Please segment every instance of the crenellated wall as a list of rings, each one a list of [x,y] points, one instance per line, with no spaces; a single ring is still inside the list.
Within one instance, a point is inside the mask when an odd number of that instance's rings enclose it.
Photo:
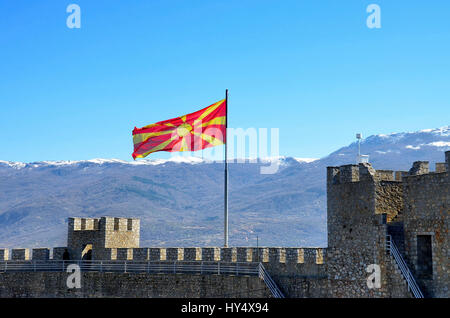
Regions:
[[[374,170],[370,164],[348,165],[327,168],[327,195],[328,253],[327,270],[330,286],[330,294],[334,297],[397,297],[401,295],[407,296],[408,292],[402,286],[402,277],[395,269],[396,265],[392,263],[393,259],[386,254],[386,235],[390,233],[400,251],[419,282],[426,295],[432,297],[449,297],[449,278],[448,265],[449,237],[448,233],[450,188],[449,181],[450,151],[445,153],[446,162],[436,164],[436,171],[430,172],[428,161],[415,161],[409,171]],[[376,264],[381,266],[382,287],[378,289],[369,289],[366,284],[368,274],[365,269],[371,264]],[[422,246],[419,252],[418,236],[428,236],[431,241],[429,250]],[[419,277],[424,265],[427,261],[432,269],[429,277]]]
[[[387,253],[386,242],[387,233],[391,235],[427,296],[436,297],[449,297],[449,274],[448,267],[449,235],[448,231],[450,196],[450,150],[445,155],[445,163],[437,163],[435,171],[430,173],[428,161],[416,161],[409,171],[376,170],[368,163],[327,168],[327,210],[328,248],[240,247],[139,247],[140,224],[138,219],[105,217],[99,218],[69,218],[68,247],[36,248],[0,249],[0,260],[33,261],[72,259],[149,262],[219,262],[234,263],[261,262],[280,289],[288,297],[410,297],[411,295],[394,259]],[[229,283],[239,286],[255,286],[262,283],[254,278],[227,279],[223,277],[198,279],[192,275],[183,278],[187,283],[176,287],[173,295],[168,291],[168,296],[185,295],[204,295],[202,290],[208,290],[208,296],[214,295],[222,286],[231,292],[235,290]],[[93,280],[109,286],[106,292],[97,284],[93,295],[120,296],[123,291],[116,287],[127,283],[131,289],[136,287],[132,275],[115,273],[82,273],[96,278]],[[381,270],[381,288],[368,288],[368,265],[379,265]],[[153,278],[144,273],[144,280],[162,282],[173,289],[174,278]],[[31,274],[2,273],[0,278],[8,282],[24,276],[35,277]],[[162,296],[157,290],[144,287],[142,291],[143,295]],[[417,240],[429,242],[430,250],[426,250]],[[429,276],[421,276],[425,266],[430,271]],[[423,264],[424,255],[429,255],[429,263]],[[88,287],[80,295],[85,296],[91,293]],[[44,290],[42,295],[53,295],[51,290]],[[205,285],[217,280],[220,286]],[[3,292],[15,293],[15,286]],[[249,296],[255,296],[251,290],[247,290]],[[65,292],[58,289],[65,297]]]
[[[260,262],[272,264],[302,264],[306,263],[317,264],[324,264],[324,258],[325,250],[321,248],[294,248],[272,247],[233,247],[229,248],[217,247],[180,247],[172,248],[144,247],[142,248],[104,248],[103,256],[102,260],[157,261],[211,261],[234,262]],[[34,248],[31,253],[29,248],[11,249],[11,260],[62,260],[66,247],[55,247],[53,250],[53,257],[50,259],[50,254],[51,248]],[[9,249],[0,249],[0,260],[9,260]]]
[[[436,172],[410,175],[404,178],[404,190],[405,210],[404,215],[405,251],[407,259],[416,278],[427,296],[432,297],[450,297],[450,291],[449,250],[450,252],[449,236],[450,194],[450,173],[441,166]],[[420,245],[418,241],[419,236],[423,237],[425,236],[430,238],[431,249],[430,252],[432,257],[429,262],[431,272],[428,276],[423,274],[421,268],[421,264],[418,250]],[[450,164],[449,156],[450,152],[446,152],[446,158],[447,160],[446,165]]]
[[[122,218],[112,217],[90,218],[78,218],[74,217],[68,219],[68,236],[67,247],[71,259],[102,259],[109,256],[104,254],[106,249],[109,248],[121,249],[119,248],[138,248],[140,237],[140,220],[136,218]],[[119,257],[124,257],[121,253]]]
[[[143,248],[106,248],[101,252],[103,256],[102,260],[126,260],[130,262],[137,261],[148,261],[152,262],[166,261],[170,262],[177,261],[201,262],[205,261],[236,262],[244,263],[249,262],[262,262],[271,276],[286,296],[291,297],[326,297],[328,292],[326,269],[326,249],[318,248],[249,247],[232,247],[228,248],[218,247],[181,247],[169,248],[145,247]],[[25,249],[14,250],[15,260],[25,261],[30,260],[50,260],[50,249],[46,248],[32,249],[31,257],[26,258]],[[55,247],[53,251],[53,260],[62,260],[66,247]],[[8,254],[9,249],[0,249],[0,256]]]
[[[0,261],[8,260],[9,258],[9,249],[0,249]]]
[[[383,297],[383,291],[368,288],[366,268],[371,264],[385,264],[385,243],[386,225],[382,224],[381,215],[377,215],[377,200],[380,196],[378,188],[384,187],[384,182],[392,182],[391,174],[384,171],[378,174],[368,163],[362,163],[358,165],[347,165],[339,167],[328,167],[327,178],[327,223],[328,227],[327,272],[329,278],[329,288],[331,297]]]

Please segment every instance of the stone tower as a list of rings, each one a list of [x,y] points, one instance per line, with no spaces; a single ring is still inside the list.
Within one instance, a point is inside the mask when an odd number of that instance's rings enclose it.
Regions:
[[[448,269],[449,233],[450,179],[449,175],[450,159],[450,151],[446,151],[445,156],[446,163],[437,163],[434,173],[429,171],[429,163],[425,161],[414,162],[412,168],[408,171],[374,170],[370,164],[348,165],[327,168],[327,210],[328,232],[327,266],[331,294],[335,297],[396,297],[404,294],[402,279],[394,259],[387,252],[386,244],[387,234],[391,237],[419,285],[424,295],[428,297],[449,297],[449,273]],[[368,288],[367,279],[370,273],[365,270],[371,264],[379,265],[381,270],[381,288]]]
[[[68,218],[68,240],[67,245],[69,254],[71,259],[84,259],[86,260],[105,259],[108,249],[115,248],[139,248],[140,238],[140,220],[135,218],[100,217],[102,218]]]
[[[449,261],[450,255],[449,235],[450,203],[450,151],[446,151],[445,156],[446,163],[437,163],[434,173],[429,171],[428,162],[415,162],[408,175],[403,177],[403,184],[404,212],[402,224],[404,231],[404,247],[405,257],[416,279],[424,292],[425,296],[432,297],[450,297],[449,283],[450,279]]]
[[[385,274],[386,253],[385,251],[387,226],[385,221],[388,217],[393,218],[398,211],[399,206],[393,206],[390,210],[390,215],[386,215],[387,209],[383,209],[384,202],[380,202],[380,195],[389,197],[393,193],[400,191],[399,186],[391,181],[381,181],[380,177],[370,164],[362,163],[361,164],[327,168],[327,213],[328,235],[327,263],[330,282],[330,292],[335,297],[380,297],[387,291],[383,289],[369,289],[367,285],[368,274],[365,269],[372,264],[377,264],[381,266],[382,272],[382,279],[386,279]]]

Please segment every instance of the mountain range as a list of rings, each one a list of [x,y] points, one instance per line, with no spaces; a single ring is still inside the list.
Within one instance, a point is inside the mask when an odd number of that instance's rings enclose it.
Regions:
[[[194,157],[176,157],[168,160],[145,160],[130,162],[114,159],[97,159],[81,161],[47,161],[27,163],[0,161],[0,247],[47,247],[66,246],[67,218],[72,216],[85,217],[113,216],[128,217],[139,217],[141,221],[141,246],[222,246],[223,240],[223,162],[211,162]],[[285,246],[326,247],[326,167],[356,162],[357,143],[355,142],[319,159],[306,159],[287,157],[272,158],[250,163],[229,163],[229,216],[230,246],[256,245],[257,237],[259,246]],[[436,162],[444,162],[444,151],[450,150],[450,126],[437,129],[428,129],[407,133],[395,133],[387,135],[373,135],[361,141],[361,152],[370,156],[369,160],[376,169],[409,170],[414,160],[428,160],[432,168]],[[260,168],[275,160],[280,165],[276,174],[260,174]]]

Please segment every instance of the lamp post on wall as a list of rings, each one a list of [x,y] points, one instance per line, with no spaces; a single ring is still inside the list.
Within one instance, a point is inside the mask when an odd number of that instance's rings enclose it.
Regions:
[[[258,262],[260,262],[259,253],[259,237],[257,234],[257,258]]]
[[[358,145],[358,149],[357,164],[362,163],[368,163],[369,159],[369,156],[367,155],[361,155],[361,148],[362,133],[357,133],[356,136]]]
[[[255,235],[256,237],[256,247],[257,251],[256,255],[258,262],[260,261],[259,258],[259,235],[254,233],[254,232],[250,230],[249,229],[248,234],[246,238],[247,242],[249,241],[250,236],[254,236]],[[253,245],[249,244],[248,243],[248,247],[250,247]]]
[[[360,145],[362,137],[362,134],[361,133],[357,133],[356,135],[358,146],[358,153],[357,162],[358,164],[361,163],[361,158]]]

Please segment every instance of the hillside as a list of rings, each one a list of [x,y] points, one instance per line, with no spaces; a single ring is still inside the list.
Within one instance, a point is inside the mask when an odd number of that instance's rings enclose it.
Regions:
[[[105,216],[141,217],[141,246],[204,246],[223,245],[223,163],[212,163],[196,158],[179,158],[172,160],[147,160],[129,162],[113,159],[98,159],[82,161],[44,162],[24,163],[0,161],[0,247],[23,247],[64,246],[66,242],[66,219],[71,216],[92,217]],[[230,245],[255,245],[258,234],[260,245],[283,246],[326,246],[326,190],[325,183],[326,167],[355,162],[357,145],[353,143],[317,160],[304,160],[287,157],[277,158],[281,167],[275,175],[264,175],[259,173],[260,165],[267,165],[266,161],[255,163],[229,163]],[[361,148],[363,153],[370,155],[370,161],[376,169],[395,169],[408,170],[414,160],[429,160],[432,170],[435,162],[443,161],[443,152],[450,149],[450,127],[413,132],[371,136],[362,141]]]

